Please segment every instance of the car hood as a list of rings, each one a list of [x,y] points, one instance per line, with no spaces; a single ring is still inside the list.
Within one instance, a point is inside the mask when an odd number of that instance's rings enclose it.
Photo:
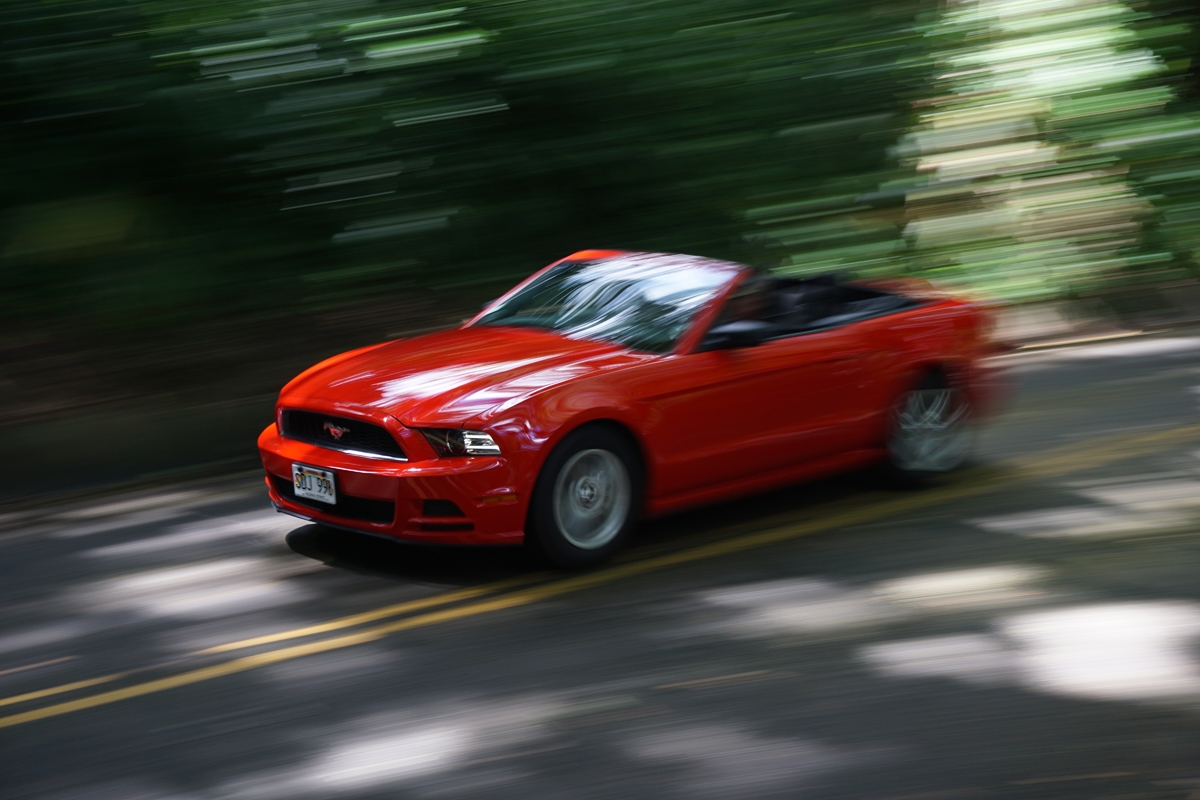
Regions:
[[[545,388],[585,375],[653,357],[609,343],[573,339],[537,329],[476,326],[386,343],[335,357],[317,365],[288,384],[281,395],[281,403],[302,405],[306,399],[384,411],[410,426],[456,426],[471,420],[483,420]]]

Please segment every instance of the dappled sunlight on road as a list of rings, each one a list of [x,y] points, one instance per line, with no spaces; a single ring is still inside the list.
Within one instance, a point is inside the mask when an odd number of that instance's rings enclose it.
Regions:
[[[271,579],[267,560],[252,558],[229,558],[127,575],[81,588],[77,596],[79,605],[94,612],[127,611],[146,616],[172,616],[201,619],[228,616],[299,602],[306,597],[299,589]]]
[[[1103,344],[1077,348],[1067,348],[1048,352],[1042,358],[1052,361],[1095,360],[1129,358],[1133,359],[1165,355],[1193,355],[1200,351],[1200,337],[1164,337],[1158,338]]]
[[[1150,535],[1173,531],[1187,531],[1195,525],[1200,507],[1200,479],[1181,480],[1177,474],[1164,476],[1130,476],[1117,480],[1067,484],[1075,494],[1092,501],[1091,505],[1070,506],[975,519],[972,523],[987,531],[1037,538],[1097,538]]]
[[[737,615],[716,623],[701,624],[697,631],[713,628],[738,636],[794,634],[829,635],[862,635],[859,629],[908,622],[921,615],[989,609],[1045,599],[1043,583],[1049,572],[1035,567],[1011,565],[912,575],[858,588],[821,579],[798,579],[746,585],[704,592],[701,598],[708,604],[733,611]]]
[[[859,656],[882,674],[908,678],[942,677],[989,684],[1009,684],[1043,692],[1079,698],[1112,701],[1200,701],[1200,661],[1194,644],[1200,639],[1200,604],[1181,602],[1083,605],[1004,617],[994,621],[994,633],[912,639],[865,646]]]
[[[1200,700],[1200,660],[1194,646],[1200,635],[1200,603],[1180,602],[1099,604],[1053,610],[1007,618],[999,624],[1006,637],[1016,642],[1021,651],[1021,682],[1034,689],[1087,698],[1114,700]]]
[[[546,725],[564,712],[562,702],[541,695],[501,703],[461,695],[445,701],[400,707],[324,726],[314,720],[295,733],[304,740],[318,744],[317,753],[296,766],[244,776],[217,789],[217,796],[234,800],[268,800],[272,798],[340,796],[384,787],[409,788],[418,785],[427,790],[453,793],[457,788],[483,789],[526,776],[503,764],[502,754],[546,742],[552,734]]]
[[[265,510],[261,510],[173,526],[161,535],[138,539],[134,541],[94,548],[83,552],[83,556],[107,558],[151,554],[176,550],[186,550],[192,553],[225,539],[272,541],[281,541],[284,534],[298,527],[297,520]]]
[[[1195,370],[1176,350],[1152,356],[1165,368],[1142,379],[1080,356],[1025,375],[1059,399],[1034,417],[1020,408],[983,437],[984,467],[914,493],[884,490],[856,475],[646,523],[644,542],[604,569],[574,574],[539,571],[519,551],[418,548],[306,524],[271,511],[257,476],[85,502],[5,523],[0,553],[28,566],[10,575],[0,616],[0,724],[7,758],[30,776],[14,796],[164,800],[281,800],[306,797],[533,798],[586,797],[705,798],[789,796],[877,800],[924,793],[954,797],[1069,781],[1088,797],[1117,793],[1150,800],[1146,787],[1195,775],[1182,749],[1200,718],[1200,597],[1196,595],[1196,525],[1200,510],[1200,430],[1193,422]],[[49,746],[77,753],[78,766],[51,777],[33,767]],[[1076,385],[1076,370],[1100,369],[1102,390]],[[1099,401],[1127,403],[1108,419],[1088,415]]]
[[[855,748],[833,746],[816,741],[773,737],[729,725],[700,724],[638,734],[626,745],[630,758],[641,761],[671,765],[678,771],[667,794],[687,798],[726,798],[744,794],[798,793],[810,788],[810,784],[832,772],[856,768],[880,759],[878,752],[871,757]]]

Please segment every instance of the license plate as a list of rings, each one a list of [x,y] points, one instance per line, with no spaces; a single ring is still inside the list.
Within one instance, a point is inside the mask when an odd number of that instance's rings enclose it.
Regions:
[[[295,496],[319,501],[329,504],[336,504],[336,498],[335,477],[333,472],[294,463],[292,467]]]

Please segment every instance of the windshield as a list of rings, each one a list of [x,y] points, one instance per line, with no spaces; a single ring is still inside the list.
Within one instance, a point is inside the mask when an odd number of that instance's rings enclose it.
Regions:
[[[538,327],[575,337],[610,341],[635,349],[656,352],[668,352],[696,314],[737,272],[736,265],[682,256],[628,255],[593,261],[564,262],[552,268],[511,297],[489,309],[475,324]]]

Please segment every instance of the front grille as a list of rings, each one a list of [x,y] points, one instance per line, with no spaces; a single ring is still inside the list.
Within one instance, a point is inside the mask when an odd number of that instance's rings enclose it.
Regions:
[[[282,433],[284,437],[330,449],[376,456],[399,460],[407,460],[404,452],[391,433],[381,426],[360,420],[299,410],[284,410],[281,415]]]
[[[288,479],[270,473],[270,478],[277,493],[290,502],[334,516],[355,520],[379,523],[391,523],[395,517],[395,503],[371,499],[348,496],[339,492],[336,504],[328,504],[295,496],[294,484]]]

